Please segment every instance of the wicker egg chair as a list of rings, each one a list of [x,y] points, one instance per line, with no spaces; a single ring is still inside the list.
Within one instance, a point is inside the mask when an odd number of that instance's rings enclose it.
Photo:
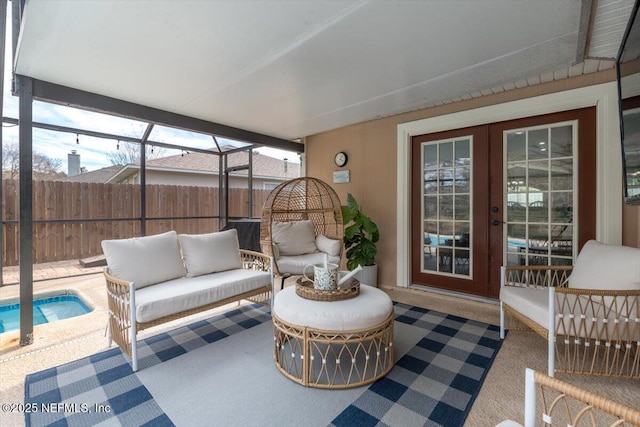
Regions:
[[[274,261],[275,274],[282,277],[281,288],[283,287],[285,278],[303,273],[296,268],[287,267],[284,262],[279,265],[279,252],[276,247],[274,251],[274,241],[272,234],[274,223],[309,220],[313,223],[315,236],[321,235],[339,242],[339,252],[337,256],[341,257],[343,250],[342,242],[344,231],[340,201],[336,193],[330,185],[320,179],[308,177],[302,177],[281,183],[268,196],[263,207],[260,231],[260,241],[262,252],[273,257]]]

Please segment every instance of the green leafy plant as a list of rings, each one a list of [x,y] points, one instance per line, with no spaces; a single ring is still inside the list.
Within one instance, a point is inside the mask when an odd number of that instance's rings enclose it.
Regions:
[[[347,268],[351,271],[359,265],[366,266],[374,265],[377,252],[377,248],[375,244],[379,239],[379,232],[378,227],[368,216],[361,212],[359,207],[354,197],[349,192],[346,206],[341,206],[342,215],[344,224],[348,225],[345,229],[343,240],[346,248]]]

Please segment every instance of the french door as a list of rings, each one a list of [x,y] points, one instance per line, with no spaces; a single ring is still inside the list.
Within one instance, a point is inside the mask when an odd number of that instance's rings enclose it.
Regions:
[[[412,207],[411,211],[412,241],[411,271],[412,283],[488,297],[498,297],[501,265],[554,265],[571,264],[578,250],[587,239],[595,237],[595,107],[412,137]]]

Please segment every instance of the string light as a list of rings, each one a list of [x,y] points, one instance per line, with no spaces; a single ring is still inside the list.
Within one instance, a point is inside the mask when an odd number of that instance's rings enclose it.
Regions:
[[[80,145],[79,144],[79,134],[76,134],[76,144]]]
[[[117,147],[116,147],[118,151],[120,148],[120,142],[118,139],[117,143]]]

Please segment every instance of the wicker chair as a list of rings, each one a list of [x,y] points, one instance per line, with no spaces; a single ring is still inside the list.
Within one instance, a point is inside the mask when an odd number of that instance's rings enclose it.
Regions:
[[[500,328],[503,339],[508,315],[521,326],[530,328],[548,341],[548,375],[553,377],[556,372],[577,373],[640,379],[640,249],[588,241],[577,258],[574,266],[503,266],[500,296],[501,317]]]
[[[569,425],[577,427],[582,426],[635,426],[640,425],[640,410],[623,404],[555,378],[550,377],[540,372],[527,368],[525,386],[525,427],[546,426],[565,426]],[[522,425],[512,420],[500,422],[496,427],[522,427]],[[538,388],[541,399],[537,399],[536,387]],[[537,412],[540,407],[541,413]]]
[[[318,245],[318,250],[310,254],[302,254],[296,257],[282,256],[273,235],[274,227],[281,223],[287,223],[299,221],[311,221],[313,225],[313,232],[316,237],[323,236],[333,241],[333,247],[337,249],[337,253],[332,251],[332,258],[338,262],[343,252],[343,246],[342,242],[344,231],[340,201],[336,193],[329,184],[316,178],[302,177],[282,183],[271,192],[266,200],[263,208],[260,232],[260,241],[262,252],[273,257],[274,261],[274,273],[282,278],[281,287],[283,289],[285,278],[301,274],[305,264],[314,263],[318,255],[323,256],[321,245]]]

